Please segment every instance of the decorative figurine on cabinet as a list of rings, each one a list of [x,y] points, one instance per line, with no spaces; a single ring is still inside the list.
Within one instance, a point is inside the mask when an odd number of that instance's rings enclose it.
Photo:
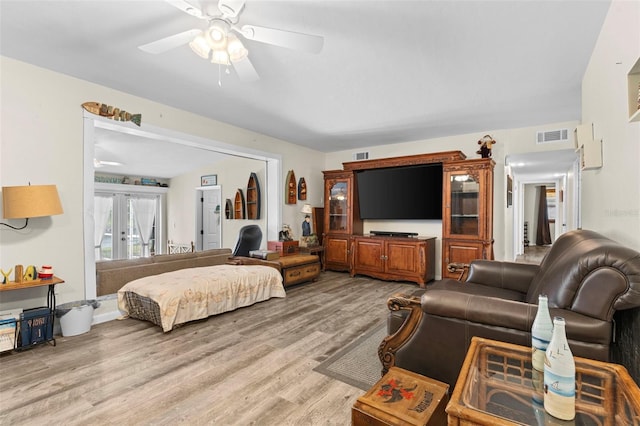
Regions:
[[[284,224],[281,231],[279,233],[279,241],[292,241],[293,239],[291,235],[291,229],[289,225],[285,224]]]
[[[485,135],[482,139],[478,141],[478,144],[482,146],[480,148],[476,153],[481,155],[482,158],[490,158],[492,155],[492,146],[497,142],[489,135]]]

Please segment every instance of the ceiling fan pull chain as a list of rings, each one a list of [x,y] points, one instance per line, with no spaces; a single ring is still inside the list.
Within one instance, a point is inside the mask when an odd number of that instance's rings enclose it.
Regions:
[[[218,64],[218,83],[219,87],[222,87],[221,80],[221,66],[222,65]]]

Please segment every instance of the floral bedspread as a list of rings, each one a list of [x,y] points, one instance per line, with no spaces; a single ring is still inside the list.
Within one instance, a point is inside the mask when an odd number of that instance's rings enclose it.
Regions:
[[[128,308],[124,293],[129,291],[151,299],[159,305],[163,331],[170,331],[175,325],[229,311],[275,297],[281,298],[286,296],[280,273],[275,268],[258,265],[215,265],[217,266],[202,267],[179,270],[142,278],[129,282],[118,291],[118,308],[128,314]]]

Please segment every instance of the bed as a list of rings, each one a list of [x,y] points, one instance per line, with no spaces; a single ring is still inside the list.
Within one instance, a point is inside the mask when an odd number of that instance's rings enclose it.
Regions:
[[[126,284],[118,291],[118,308],[130,317],[149,321],[162,327],[164,332],[170,331],[177,325],[251,305],[274,297],[281,298],[286,296],[281,275],[277,269],[268,266],[254,265],[224,265],[183,269],[137,279]]]

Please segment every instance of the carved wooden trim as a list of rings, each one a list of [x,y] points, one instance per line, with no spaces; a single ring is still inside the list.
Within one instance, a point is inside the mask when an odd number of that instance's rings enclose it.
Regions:
[[[395,157],[348,162],[343,163],[343,170],[363,170],[370,169],[416,165],[434,163],[444,163],[452,161],[464,160],[466,158],[465,154],[460,151],[448,151],[444,152]]]
[[[422,318],[423,314],[421,306],[420,298],[401,294],[397,294],[389,298],[387,302],[388,310],[393,311],[408,310],[410,311],[408,316],[400,328],[392,335],[385,337],[379,346],[378,351],[379,358],[383,366],[382,375],[386,374],[390,368],[395,365],[395,355],[398,349],[402,347],[414,334]]]
[[[453,172],[462,171],[468,174],[472,172],[480,173],[479,171],[489,168],[493,169],[495,165],[495,161],[491,159],[473,159],[469,160],[447,162],[443,164],[443,170],[446,172]]]

